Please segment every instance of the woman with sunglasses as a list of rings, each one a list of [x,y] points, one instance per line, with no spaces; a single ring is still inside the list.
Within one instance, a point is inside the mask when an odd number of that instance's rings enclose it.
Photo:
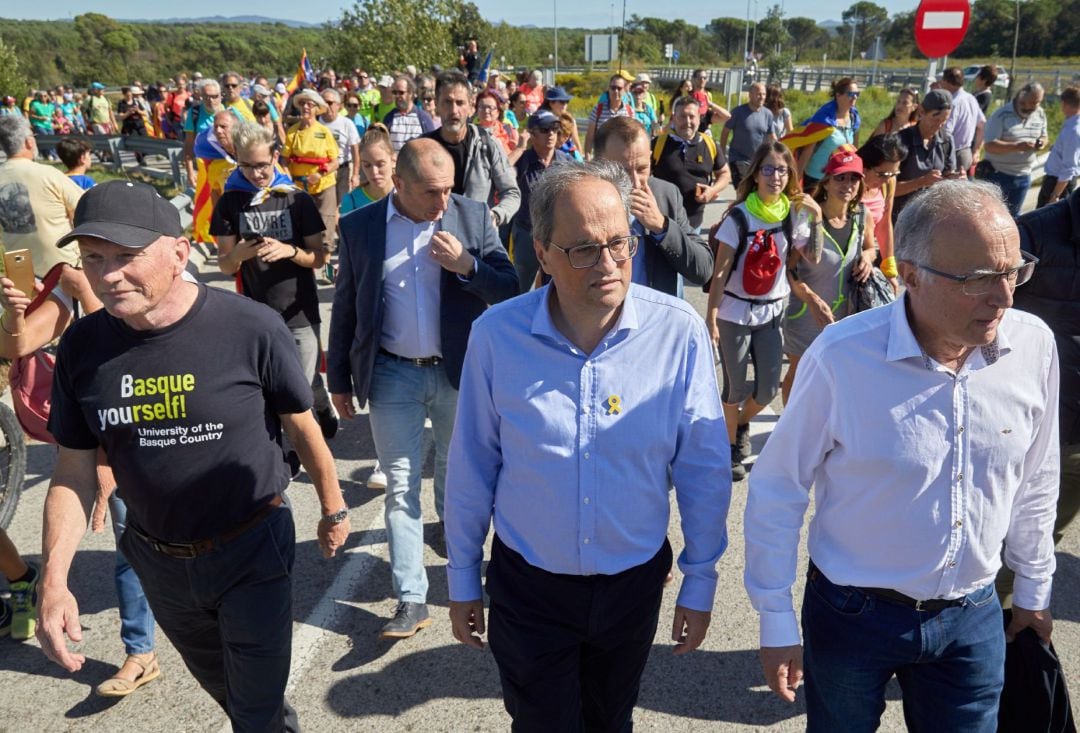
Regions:
[[[817,110],[809,122],[827,125],[832,128],[828,136],[815,145],[807,145],[799,153],[798,167],[802,174],[804,191],[813,191],[817,183],[824,174],[824,167],[832,153],[840,146],[846,144],[857,146],[861,121],[856,105],[860,93],[858,85],[852,78],[842,78],[832,84],[832,99]]]
[[[871,137],[897,133],[906,128],[917,123],[920,94],[918,90],[912,87],[906,87],[899,92],[893,109],[888,117],[881,121],[871,134]]]
[[[868,212],[874,232],[874,237],[879,249],[881,271],[889,280],[895,292],[899,291],[898,273],[894,253],[894,238],[892,214],[899,170],[908,152],[897,136],[891,134],[872,137],[857,151],[862,160],[865,173],[862,201]]]
[[[518,131],[502,121],[502,101],[497,92],[489,89],[478,94],[476,100],[476,125],[489,131],[495,139],[499,141],[508,159],[518,145]]]
[[[713,342],[719,349],[724,376],[721,398],[731,446],[732,476],[735,481],[747,476],[743,462],[750,453],[749,422],[773,400],[779,388],[782,362],[782,326],[790,290],[785,264],[791,249],[799,250],[807,261],[817,263],[822,253],[821,210],[817,202],[798,188],[793,155],[783,143],[773,142],[762,145],[752,157],[728,215],[710,229],[710,243],[717,253],[709,293],[706,322]],[[751,363],[755,369],[752,381],[747,376]]]
[[[345,117],[353,122],[359,135],[363,136],[371,124],[371,120],[361,112],[362,104],[360,97],[356,92],[349,92],[345,97],[344,108],[345,106]]]
[[[855,148],[847,145],[837,149],[826,164],[823,177],[817,185],[812,198],[820,205],[822,216],[823,248],[818,262],[810,262],[795,248],[789,255],[787,265],[792,293],[784,326],[784,351],[790,361],[782,386],[782,397],[786,405],[801,356],[826,326],[850,314],[848,291],[850,279],[862,284],[869,276],[877,253],[872,225],[861,199],[864,191],[864,165]]]

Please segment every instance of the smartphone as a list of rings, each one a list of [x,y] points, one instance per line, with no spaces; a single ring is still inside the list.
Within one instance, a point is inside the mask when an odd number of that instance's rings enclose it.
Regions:
[[[248,232],[241,235],[241,241],[246,244],[251,245],[260,243],[263,239],[262,235],[254,232]]]
[[[13,281],[16,287],[28,297],[33,298],[35,293],[35,279],[30,251],[26,249],[4,252],[4,265],[5,277]]]

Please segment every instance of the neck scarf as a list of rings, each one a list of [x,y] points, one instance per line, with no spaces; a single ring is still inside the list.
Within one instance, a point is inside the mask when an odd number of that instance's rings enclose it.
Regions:
[[[785,194],[781,194],[775,202],[767,205],[756,192],[751,192],[744,202],[747,210],[755,217],[767,223],[772,224],[780,222],[788,217],[790,209],[790,202]]]
[[[291,178],[275,166],[274,176],[269,186],[260,189],[247,180],[238,168],[231,173],[225,183],[224,190],[229,191],[236,190],[255,193],[249,205],[257,206],[266,200],[272,192],[285,192],[296,190]]]

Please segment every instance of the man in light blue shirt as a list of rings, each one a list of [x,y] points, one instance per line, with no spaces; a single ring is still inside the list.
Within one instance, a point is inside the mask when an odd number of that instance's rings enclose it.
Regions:
[[[1065,118],[1060,132],[1050,152],[1045,164],[1045,173],[1038,197],[1037,208],[1041,208],[1046,205],[1064,198],[1074,190],[1074,178],[1080,175],[1080,87],[1070,86],[1063,90],[1060,96],[1063,114]]]
[[[638,243],[629,226],[631,183],[622,167],[609,161],[553,166],[531,191],[534,249],[552,284],[492,308],[475,322],[465,360],[447,477],[446,510],[450,615],[456,639],[480,649],[485,625],[481,578],[484,542],[493,517],[495,533],[487,575],[492,651],[499,666],[506,708],[518,730],[622,730],[629,725],[644,666],[655,635],[664,581],[673,560],[667,534],[672,483],[679,506],[685,545],[677,560],[684,577],[671,634],[680,655],[699,647],[708,628],[717,579],[715,566],[727,543],[725,524],[730,495],[730,459],[708,336],[702,319],[683,301],[631,282],[631,263]]]

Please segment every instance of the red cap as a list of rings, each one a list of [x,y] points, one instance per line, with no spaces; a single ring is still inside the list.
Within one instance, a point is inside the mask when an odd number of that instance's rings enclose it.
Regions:
[[[836,150],[829,158],[824,168],[824,175],[833,175],[850,172],[857,173],[860,177],[864,175],[864,168],[863,163],[854,146],[846,144],[840,146]]]

